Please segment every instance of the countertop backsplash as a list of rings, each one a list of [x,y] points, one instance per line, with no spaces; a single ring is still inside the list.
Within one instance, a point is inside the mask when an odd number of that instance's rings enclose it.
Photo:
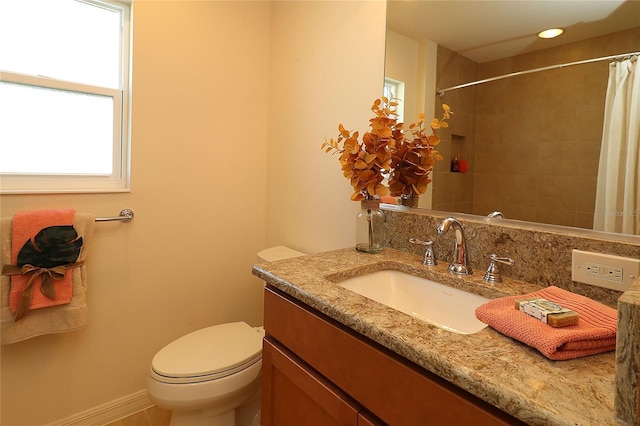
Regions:
[[[571,276],[572,249],[636,258],[640,258],[640,243],[629,241],[617,241],[613,238],[609,240],[590,235],[590,231],[568,228],[532,224],[498,218],[491,219],[463,214],[452,215],[463,224],[470,262],[474,275],[483,275],[489,263],[489,255],[495,252],[498,256],[512,258],[516,263],[512,266],[501,266],[501,272],[503,276],[530,283],[547,286],[553,285],[591,298],[612,307],[616,307],[621,292],[572,281]],[[435,230],[439,222],[450,214],[443,212],[392,206],[382,206],[386,219],[386,243],[388,247],[403,251],[421,255],[425,249],[408,242],[410,238],[417,238],[421,240],[433,239],[433,247],[439,262],[451,262],[454,234],[450,232],[439,236]]]

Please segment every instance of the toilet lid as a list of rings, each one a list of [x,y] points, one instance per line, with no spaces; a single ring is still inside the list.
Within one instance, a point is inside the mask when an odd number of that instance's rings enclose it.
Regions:
[[[151,368],[153,373],[162,376],[160,380],[176,383],[210,380],[227,376],[242,370],[260,360],[261,356],[263,330],[255,329],[243,322],[236,322],[209,327],[192,332],[172,342],[159,351],[152,360]]]

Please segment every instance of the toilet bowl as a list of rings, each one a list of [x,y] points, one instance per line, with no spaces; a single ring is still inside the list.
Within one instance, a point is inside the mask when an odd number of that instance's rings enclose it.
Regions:
[[[264,332],[262,328],[254,328],[243,322],[235,322],[204,328],[188,334],[167,345],[156,354],[151,363],[149,376],[147,380],[147,392],[151,400],[158,406],[172,411],[170,426],[204,425],[227,426],[235,426],[236,408],[259,401],[262,339]],[[258,410],[260,404],[254,404]],[[249,426],[248,421],[242,426]]]
[[[147,382],[147,395],[157,406],[172,411],[170,426],[260,426],[260,387],[263,328],[250,326],[242,321],[207,327],[190,333],[168,344],[153,357]],[[300,256],[304,254],[283,246],[262,250],[258,255],[259,263]]]

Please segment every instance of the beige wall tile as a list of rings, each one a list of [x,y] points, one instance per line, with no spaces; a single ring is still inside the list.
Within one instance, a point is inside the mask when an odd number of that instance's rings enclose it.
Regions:
[[[535,221],[564,226],[575,226],[574,214],[573,213],[563,209],[540,207],[536,209],[536,217]]]
[[[582,213],[580,214],[589,213],[593,217],[595,205],[597,177],[586,176],[588,177],[577,177],[576,198],[576,207],[577,213]]]
[[[536,188],[538,177],[534,175],[519,175],[503,180],[501,184],[501,200],[503,201],[503,205],[516,207],[521,206],[523,207],[530,206],[529,208],[535,206],[537,195]]]
[[[472,161],[476,176],[480,174],[493,173],[497,173],[498,170],[501,170],[503,160],[505,153],[503,147],[500,145],[491,144],[489,145],[477,145],[475,151],[475,161]]]
[[[536,209],[535,204],[522,205],[512,204],[503,204],[500,209],[506,218],[518,220],[529,221],[536,221]]]
[[[474,187],[473,176],[468,174],[458,173],[451,173],[453,182],[454,204],[472,203],[473,197],[473,189]]]
[[[499,169],[506,181],[515,175],[537,175],[540,169],[538,155],[540,147],[533,144],[508,144],[503,149],[503,157],[502,168]]]
[[[552,176],[574,176],[578,174],[578,166],[580,163],[580,147],[577,142],[567,141],[556,141],[554,142],[540,142],[538,145],[538,174],[544,174]]]
[[[496,210],[500,209],[501,201],[500,193],[501,189],[502,177],[497,173],[493,174],[478,174],[475,176],[474,193],[473,197],[475,202],[484,205],[491,205],[492,210]]]
[[[569,217],[573,218],[577,202],[576,185],[577,187],[577,178],[568,176],[539,176],[537,190],[537,205],[539,209],[545,209],[557,211],[553,216],[562,217]],[[551,215],[547,211],[546,215]],[[551,223],[558,223],[556,222],[548,222]]]
[[[574,226],[582,228],[592,228],[593,226],[594,214],[592,213],[588,213],[576,212],[576,217],[575,222],[573,226]]]
[[[478,113],[476,117],[476,122],[475,126],[476,130],[476,142],[480,145],[499,144],[503,144],[504,124],[505,117],[503,113],[499,112],[492,113],[483,111],[482,113]]]

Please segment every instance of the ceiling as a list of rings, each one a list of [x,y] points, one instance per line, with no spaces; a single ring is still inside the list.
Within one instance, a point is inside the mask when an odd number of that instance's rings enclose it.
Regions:
[[[480,63],[595,37],[640,26],[640,0],[434,0],[387,0],[387,27],[416,40],[431,40]],[[562,27],[566,32],[555,39],[543,40],[537,38],[537,33],[543,29]]]

